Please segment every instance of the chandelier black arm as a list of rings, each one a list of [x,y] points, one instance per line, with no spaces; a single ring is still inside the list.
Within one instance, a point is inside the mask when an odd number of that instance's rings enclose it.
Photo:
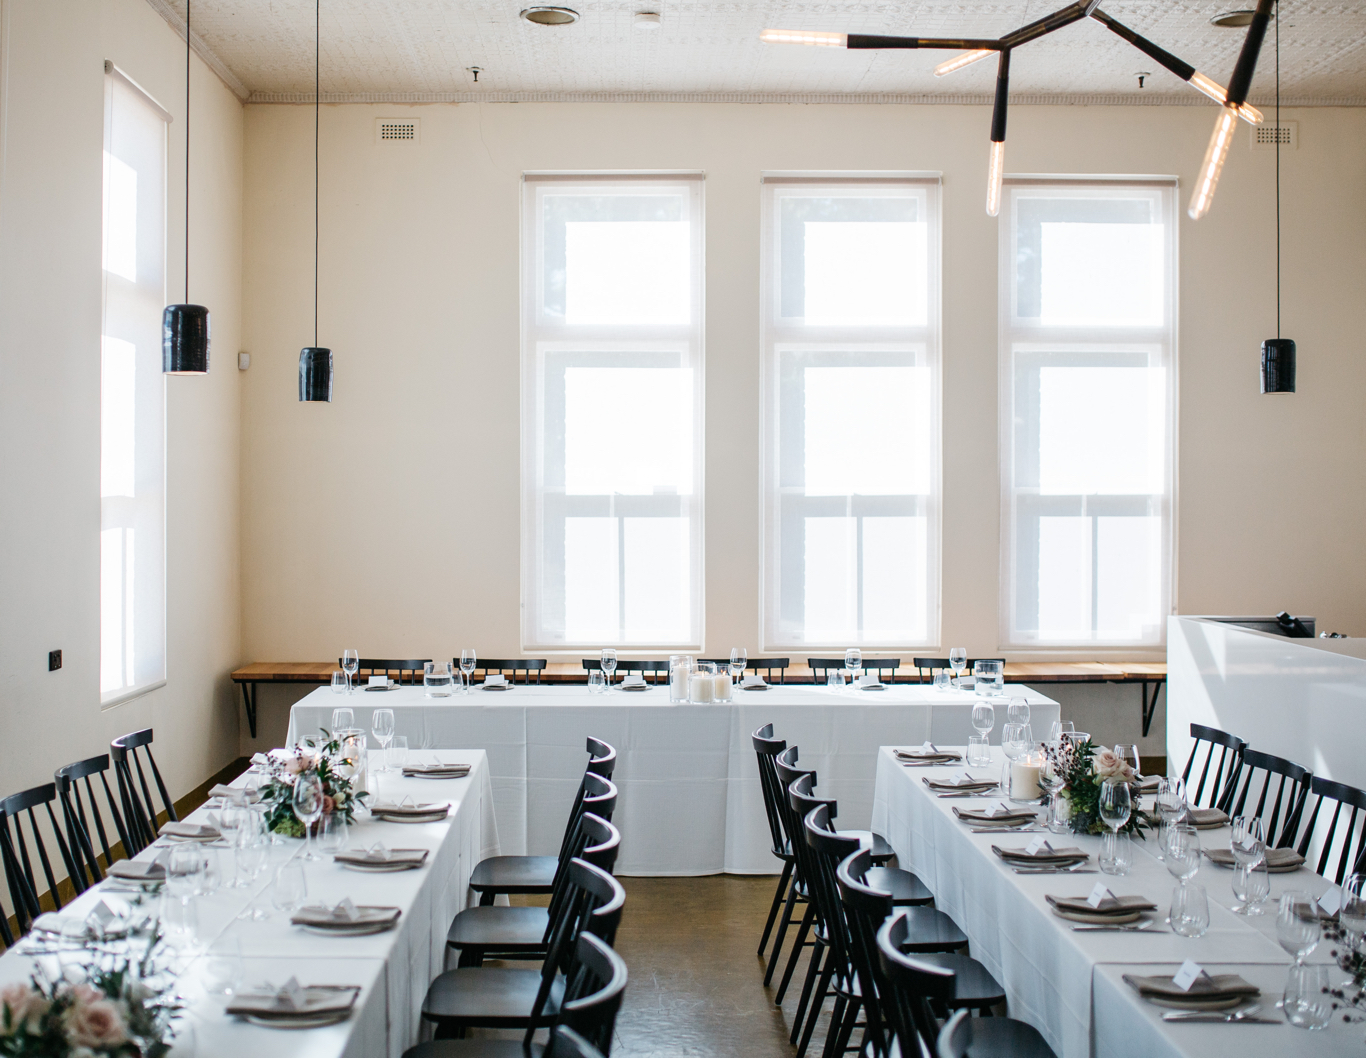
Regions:
[[[1099,2],[1099,0],[1077,0],[1077,2],[1012,32],[1001,39],[999,45],[1004,49],[1013,48],[1087,17]]]
[[[1111,31],[1153,59],[1165,68],[1183,80],[1188,82],[1196,71],[1194,67],[1106,14],[1098,9],[1094,9],[1090,16]]]
[[[1002,45],[1000,41],[992,39],[948,38],[928,38],[859,34],[848,34],[846,45],[847,49],[934,49],[957,50],[1001,50]]]
[[[998,71],[990,137],[992,142],[1004,142],[1006,138],[1006,123],[1008,100],[1009,67],[1011,53],[1009,49],[1001,50],[998,65]]]
[[[1275,0],[1259,0],[1229,85],[1227,96],[1228,106],[1240,107],[1247,99],[1260,50],[1271,15]]]

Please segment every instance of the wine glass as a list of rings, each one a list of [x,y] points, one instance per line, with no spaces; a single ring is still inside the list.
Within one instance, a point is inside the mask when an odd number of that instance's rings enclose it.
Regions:
[[[962,676],[966,668],[967,658],[967,653],[966,648],[958,647],[950,649],[949,656],[950,665],[955,675],[955,685],[961,685]]]
[[[1075,732],[1074,722],[1060,720],[1052,722],[1050,726],[1049,742],[1057,742],[1062,740],[1066,734]]]
[[[337,737],[354,727],[354,710],[348,707],[339,707],[332,710],[331,733],[333,737]]]
[[[317,860],[321,858],[313,851],[313,825],[323,813],[323,802],[324,794],[321,780],[316,771],[308,770],[297,775],[293,788],[292,801],[293,814],[305,827],[305,850],[303,856],[304,860]]]
[[[477,657],[474,648],[462,649],[460,663],[460,670],[462,674],[464,683],[464,693],[470,693],[471,687],[472,673],[476,667]]]
[[[1118,832],[1129,820],[1132,808],[1131,786],[1125,781],[1105,780],[1102,784],[1098,799],[1098,814],[1109,830],[1104,836],[1103,852],[1099,860],[1100,871],[1107,874],[1127,873],[1118,849]]]
[[[611,686],[614,674],[617,667],[617,655],[615,650],[610,648],[606,648],[601,651],[600,662],[601,667],[606,676],[607,686]]]
[[[1353,873],[1343,884],[1342,902],[1339,912],[1339,923],[1348,935],[1349,946],[1356,950],[1360,949],[1366,930],[1366,874]]]
[[[1044,744],[1043,764],[1040,770],[1039,784],[1049,795],[1049,809],[1046,825],[1049,832],[1062,833],[1065,825],[1058,819],[1057,810],[1058,794],[1066,783],[1066,777],[1059,763],[1060,741],[1055,739]]]
[[[851,683],[857,683],[860,677],[862,670],[862,656],[860,648],[848,648],[844,654],[845,668],[849,671]]]
[[[988,736],[994,727],[994,708],[990,701],[982,700],[974,703],[971,716],[972,725],[982,737]]]
[[[382,751],[387,750],[388,745],[395,732],[395,716],[392,708],[381,708],[373,711],[372,718],[372,731]],[[375,770],[380,771],[387,770],[387,765],[383,762],[388,754],[381,752],[381,763]]]
[[[1155,806],[1162,822],[1158,846],[1158,858],[1163,859],[1165,844],[1165,837],[1171,826],[1185,817],[1188,807],[1186,803],[1184,782],[1180,776],[1159,778],[1155,800]]]
[[[1137,744],[1116,744],[1113,748],[1114,754],[1131,768],[1137,781],[1140,775],[1140,759]]]
[[[747,664],[747,649],[740,647],[731,649],[730,656],[730,671],[732,678],[737,684],[742,681]]]
[[[1007,713],[1008,720],[1013,723],[1026,724],[1030,723],[1030,708],[1026,699],[1018,696],[1010,698]]]
[[[1007,722],[1002,728],[1001,745],[1006,759],[1002,762],[1001,790],[1007,791],[1011,790],[1011,767],[1014,761],[1026,753],[1029,747],[1024,740],[1024,730],[1027,725]]]
[[[295,860],[284,864],[277,869],[271,895],[271,901],[275,908],[283,912],[291,912],[302,906],[307,896],[307,887],[303,864]]]
[[[1180,881],[1183,885],[1198,872],[1200,866],[1201,846],[1199,832],[1191,825],[1178,822],[1172,825],[1167,832],[1164,845],[1164,862],[1169,872]]]
[[[409,746],[407,736],[394,735],[388,751],[388,760],[391,769],[397,770],[401,773],[408,763]]]
[[[1235,861],[1239,865],[1250,868],[1255,867],[1264,862],[1266,850],[1263,827],[1260,818],[1253,816],[1239,816],[1233,820],[1230,848]]]
[[[1264,865],[1253,867],[1238,865],[1234,869],[1231,881],[1231,886],[1234,896],[1241,903],[1230,909],[1235,913],[1251,916],[1258,916],[1264,913],[1262,905],[1270,893],[1270,882],[1269,875]]]
[[[354,693],[354,677],[358,670],[359,664],[359,656],[357,650],[345,649],[343,652],[342,667],[347,677],[347,693]]]

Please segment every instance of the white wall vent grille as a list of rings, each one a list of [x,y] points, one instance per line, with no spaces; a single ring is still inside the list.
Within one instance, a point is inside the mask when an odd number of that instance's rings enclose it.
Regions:
[[[376,123],[376,142],[381,144],[388,143],[417,143],[420,139],[420,118],[377,118]]]
[[[1251,149],[1259,151],[1275,151],[1278,132],[1281,149],[1296,149],[1298,141],[1298,122],[1282,120],[1278,128],[1268,113],[1266,121],[1262,124],[1251,127],[1249,131]]]

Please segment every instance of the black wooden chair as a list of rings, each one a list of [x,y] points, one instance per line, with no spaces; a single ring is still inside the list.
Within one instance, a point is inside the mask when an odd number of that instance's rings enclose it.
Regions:
[[[421,1043],[405,1051],[402,1058],[585,1058],[607,1054],[627,981],[627,968],[623,959],[604,941],[590,932],[582,932],[577,941],[575,978],[567,981],[558,1019],[544,1048],[534,1044],[528,1051],[521,1040],[465,1039],[440,1039]]]
[[[422,685],[426,664],[434,659],[390,659],[360,658],[358,662],[356,674],[352,677],[353,685],[362,686],[369,676],[397,676],[396,683]],[[343,659],[339,659],[338,665],[343,666]]]
[[[113,833],[126,852],[130,845],[130,840],[116,800],[107,780],[110,758],[107,753],[59,768],[53,776],[61,803],[68,844],[77,868],[72,880],[77,889],[81,890],[102,880],[103,874],[92,839],[91,819],[103,854],[105,871],[114,860],[113,848],[96,792],[91,780],[96,775],[103,792],[106,809],[113,825]],[[83,781],[85,789],[84,797],[80,789]]]
[[[1297,837],[1312,778],[1310,770],[1289,760],[1246,747],[1242,753],[1239,771],[1240,791],[1229,813],[1231,817],[1254,815],[1262,820],[1267,847],[1292,847]],[[1247,800],[1255,784],[1258,790],[1254,808],[1249,813]],[[1275,790],[1269,816],[1266,809],[1274,785]]]
[[[596,934],[610,945],[615,938],[626,891],[610,874],[578,858],[569,861],[567,894],[558,910],[546,956],[540,969],[496,966],[461,967],[443,972],[431,983],[422,1005],[421,1017],[434,1025],[435,1038],[455,1038],[471,1027],[525,1030],[528,1045],[537,1028],[547,1027],[558,1019],[567,981],[574,980],[579,936],[585,931]]]
[[[941,658],[931,657],[914,657],[911,664],[918,670],[918,679],[919,683],[925,683],[927,673],[931,682],[935,673],[940,670],[952,671],[951,659],[945,657]],[[1006,659],[1000,658],[975,658],[966,660],[964,664],[964,673],[971,673],[976,665],[982,661],[998,661],[1004,664]]]
[[[1310,784],[1310,792],[1316,799],[1299,839],[1297,850],[1307,861],[1316,847],[1319,853],[1314,872],[1340,886],[1348,875],[1362,872],[1366,854],[1366,791],[1314,775]],[[1337,863],[1333,873],[1329,874],[1331,860],[1335,851]],[[1343,817],[1344,808],[1348,809],[1348,814]],[[1320,814],[1324,817],[1320,827]],[[1339,823],[1344,824],[1339,832]]]
[[[877,933],[877,956],[886,987],[880,996],[881,1010],[904,1055],[941,1055],[946,1052],[938,1048],[941,1030],[931,1003],[947,1004],[954,994],[954,971],[904,951],[911,932],[906,912],[899,912],[885,922]],[[971,1041],[971,1058],[1057,1058],[1037,1030],[1023,1022],[1003,1017],[969,1018],[969,1009],[960,1009],[947,1023]],[[950,1052],[961,1058],[969,1053],[966,1046],[960,1050]]]
[[[1227,812],[1237,778],[1240,763],[1246,744],[1241,738],[1218,729],[1192,723],[1189,732],[1195,742],[1182,774],[1187,793],[1187,800],[1194,808],[1217,808]],[[1192,790],[1192,772],[1202,751],[1204,759]]]
[[[895,682],[896,672],[901,663],[900,658],[863,658],[862,669],[867,672],[877,672],[880,683]],[[833,669],[837,670],[845,668],[844,658],[808,658],[808,666],[812,671],[814,683],[824,683],[828,677],[828,671]],[[884,678],[884,673],[890,673],[890,678]]]
[[[13,794],[0,800],[0,856],[3,862],[11,900],[20,936],[28,932],[34,919],[41,913],[40,900],[43,893],[39,888],[30,851],[30,842],[36,855],[54,907],[62,906],[57,880],[44,841],[43,832],[35,809],[42,807],[61,856],[61,865],[74,882],[79,876],[69,848],[52,807],[57,798],[56,785],[49,783]],[[25,837],[23,821],[27,816],[29,835]],[[6,944],[13,943],[5,923]]]
[[[887,1051],[885,1020],[876,1004],[869,1009],[867,997],[877,998],[885,993],[887,988],[877,956],[876,935],[883,923],[896,912],[890,894],[871,887],[865,882],[872,863],[866,850],[858,850],[842,861],[836,869],[836,880],[850,935],[850,953],[859,985],[859,999],[865,1007],[865,1046],[872,1046],[874,1055],[885,1055]],[[953,995],[944,1001],[949,1010],[964,1008],[985,1013],[1006,1000],[1005,990],[981,963],[970,956],[952,952],[938,953],[916,953],[917,960],[951,970],[955,973]],[[857,1003],[851,1001],[839,1026],[833,1053],[842,1054],[856,1025]]]
[[[522,684],[531,683],[531,675],[534,671],[536,684],[540,685],[542,671],[547,667],[547,659],[481,659],[474,670],[486,678],[491,673],[510,674],[511,682],[515,683],[519,672],[522,673]],[[459,671],[459,658],[452,658],[452,671]]]
[[[583,812],[589,811],[610,822],[615,809],[618,790],[608,777],[613,773],[617,757],[615,749],[596,739],[589,738],[588,752],[599,756],[591,756],[567,820],[560,851],[554,856],[514,855],[491,857],[477,864],[471,876],[470,887],[479,893],[481,906],[492,906],[498,894],[551,894],[568,857],[564,850],[576,841]]]
[[[758,949],[758,955],[762,958],[774,925],[792,884],[794,862],[791,848],[783,828],[779,805],[783,792],[774,764],[774,758],[786,748],[786,741],[773,738],[773,725],[769,723],[759,728],[751,736],[756,755],[762,795],[772,842],[772,853],[783,865]],[[780,942],[775,945],[771,962],[777,959]]]
[[[447,935],[447,947],[459,951],[459,966],[479,966],[488,958],[513,959],[544,959],[551,937],[552,922],[556,919],[561,901],[566,898],[568,880],[567,859],[579,858],[611,874],[620,847],[620,834],[613,824],[586,810],[582,817],[576,839],[566,849],[566,868],[561,870],[547,907],[525,906],[480,906],[463,909],[454,917]]]
[[[779,673],[779,683],[785,684],[785,675],[790,662],[790,658],[758,658],[747,661],[747,668],[764,674],[765,682],[772,683],[772,672],[776,669]]]
[[[178,821],[178,816],[152,755],[153,729],[147,728],[113,739],[109,755],[114,765],[126,835],[125,854],[131,858],[157,838],[159,814],[147,780],[147,771],[150,770],[161,801],[163,811],[169,821]],[[133,776],[134,770],[137,774],[136,785]]]
[[[644,676],[652,674],[654,684],[666,683],[669,675],[669,664],[667,660],[633,660],[619,659],[614,673],[640,673]],[[582,666],[585,672],[602,671],[601,659],[593,659],[582,659]]]

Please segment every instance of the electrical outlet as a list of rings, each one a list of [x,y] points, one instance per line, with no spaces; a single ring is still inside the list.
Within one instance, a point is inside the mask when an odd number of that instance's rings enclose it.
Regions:
[[[55,671],[62,668],[62,652],[59,648],[58,650],[50,651],[48,655],[48,665],[49,671]]]

